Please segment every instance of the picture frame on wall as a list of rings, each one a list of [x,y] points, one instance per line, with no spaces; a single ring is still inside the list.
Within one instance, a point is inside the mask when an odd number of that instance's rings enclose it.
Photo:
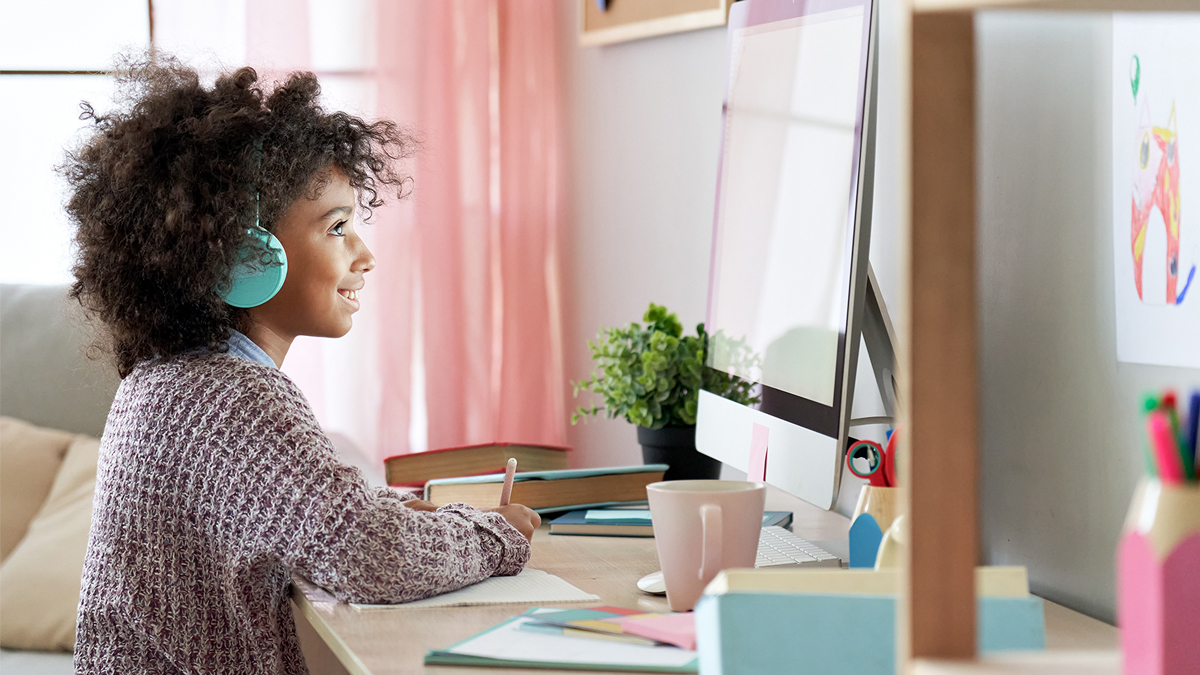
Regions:
[[[579,40],[581,46],[596,46],[724,25],[726,25],[730,7],[735,0],[577,0],[580,4],[580,27]]]

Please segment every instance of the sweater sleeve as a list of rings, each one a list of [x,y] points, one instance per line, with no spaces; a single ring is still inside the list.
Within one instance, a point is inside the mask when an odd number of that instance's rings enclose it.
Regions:
[[[297,390],[298,401],[279,400],[249,421],[249,435],[262,440],[246,461],[244,476],[251,477],[252,484],[245,487],[248,500],[261,517],[234,520],[239,524],[232,543],[237,550],[268,553],[345,601],[371,603],[406,602],[451,591],[494,575],[512,575],[520,572],[530,555],[529,542],[498,513],[477,510],[464,504],[450,505],[429,513],[403,506],[413,495],[388,488],[368,486],[358,470],[342,463]]]
[[[394,488],[387,486],[373,486],[372,488],[376,494],[385,499],[393,499],[404,502],[416,499],[420,499],[420,496],[410,491]]]

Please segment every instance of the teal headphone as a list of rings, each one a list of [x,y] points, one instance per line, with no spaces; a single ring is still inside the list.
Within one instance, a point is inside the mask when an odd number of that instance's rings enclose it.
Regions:
[[[228,288],[218,287],[218,294],[229,305],[240,308],[250,308],[264,304],[277,294],[284,282],[287,272],[287,258],[283,246],[276,237],[259,224],[259,196],[256,192],[256,217],[254,227],[245,229],[247,240],[239,249],[239,261],[230,273],[230,283]],[[256,146],[261,154],[261,140]]]

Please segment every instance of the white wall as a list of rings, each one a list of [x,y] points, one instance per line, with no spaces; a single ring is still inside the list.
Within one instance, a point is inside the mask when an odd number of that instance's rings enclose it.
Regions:
[[[724,79],[725,34],[723,29],[710,29],[603,47],[577,47],[577,2],[570,2],[562,27],[567,73],[570,138],[570,212],[564,251],[566,372],[574,382],[589,374],[592,365],[586,343],[602,327],[638,322],[651,300],[677,313],[689,332],[704,319]],[[581,466],[642,463],[633,427],[623,420],[594,419],[571,428],[570,441],[577,451],[575,462]]]
[[[983,457],[982,507],[983,557],[987,562],[1028,565],[1034,590],[1049,598],[1107,620],[1113,616],[1113,555],[1124,514],[1140,471],[1138,409],[1141,392],[1171,386],[1181,389],[1200,383],[1200,372],[1117,364],[1115,354],[1111,225],[1110,118],[1111,21],[1107,15],[983,14],[977,23],[979,139],[981,350]],[[570,105],[572,194],[566,261],[568,375],[579,380],[591,366],[585,342],[598,328],[637,320],[650,300],[669,306],[690,326],[704,317],[723,80],[725,32],[711,29],[598,48],[576,47],[575,2],[562,23]],[[879,141],[876,211],[871,258],[897,320],[899,234],[896,225],[896,3],[886,1],[881,12]],[[570,430],[580,466],[640,462],[633,428],[622,420],[593,422]],[[860,375],[859,392],[874,385]]]
[[[1141,473],[1140,403],[1143,392],[1172,387],[1182,391],[1200,384],[1200,371],[1134,365],[1116,362],[1111,180],[1111,14],[1053,14],[982,14],[977,21],[979,141],[979,252],[982,310],[983,543],[985,559],[996,564],[1027,564],[1035,592],[1108,621],[1113,617],[1115,547],[1133,489]]]

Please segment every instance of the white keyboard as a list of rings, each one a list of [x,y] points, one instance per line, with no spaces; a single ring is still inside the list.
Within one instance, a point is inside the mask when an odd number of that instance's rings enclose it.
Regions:
[[[755,566],[757,568],[784,566],[840,567],[841,560],[817,546],[803,539],[784,528],[777,526],[762,527]]]

